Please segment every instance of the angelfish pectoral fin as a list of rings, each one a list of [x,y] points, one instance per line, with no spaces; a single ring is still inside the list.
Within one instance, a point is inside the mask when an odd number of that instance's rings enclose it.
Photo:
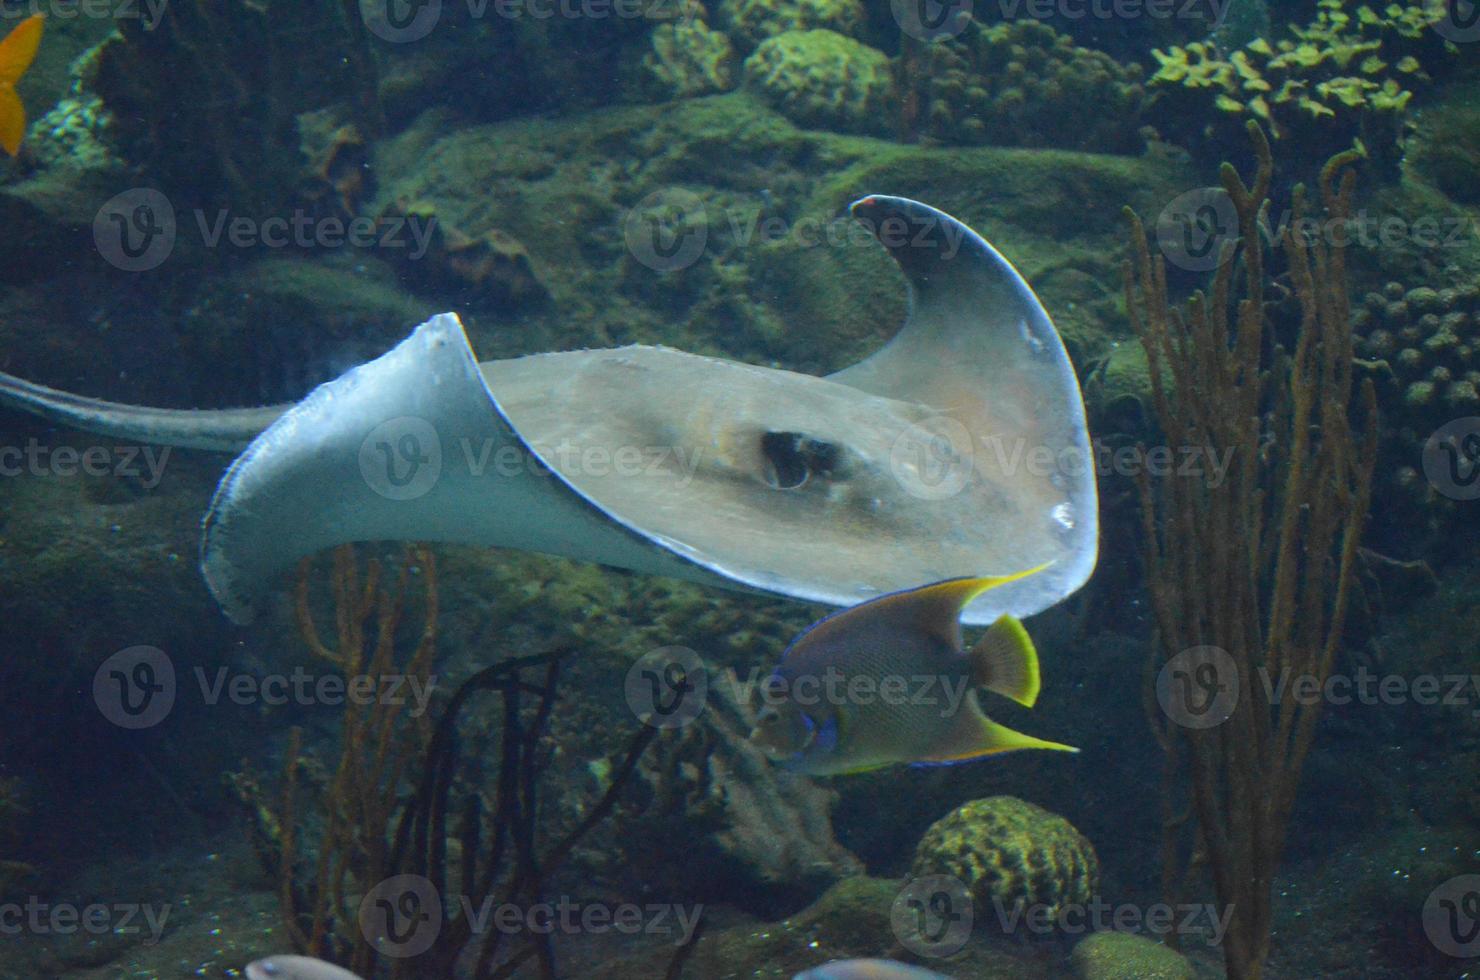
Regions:
[[[996,754],[1025,749],[1037,749],[1079,752],[1075,747],[1034,737],[999,724],[986,717],[974,702],[968,702],[959,713],[956,726],[921,762],[938,764],[961,762]]]

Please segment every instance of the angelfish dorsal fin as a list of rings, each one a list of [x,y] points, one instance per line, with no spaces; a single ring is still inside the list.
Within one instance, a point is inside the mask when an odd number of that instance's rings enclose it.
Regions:
[[[906,621],[910,626],[938,639],[952,651],[960,650],[962,641],[959,621],[962,609],[976,597],[991,589],[1032,575],[1046,567],[1047,563],[1027,570],[1006,575],[951,579],[874,600],[877,615]]]

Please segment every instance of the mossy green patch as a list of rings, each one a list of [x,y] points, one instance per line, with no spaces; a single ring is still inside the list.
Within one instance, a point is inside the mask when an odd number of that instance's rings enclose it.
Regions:
[[[1077,943],[1070,956],[1077,980],[1194,980],[1196,974],[1188,960],[1175,950],[1142,935],[1120,932],[1097,932]]]

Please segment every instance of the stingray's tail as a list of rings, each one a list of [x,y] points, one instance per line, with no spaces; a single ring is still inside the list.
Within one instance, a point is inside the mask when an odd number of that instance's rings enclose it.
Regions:
[[[0,372],[0,406],[9,406],[67,426],[116,438],[176,447],[237,453],[241,451],[262,431],[292,406],[287,405],[221,410],[180,410],[128,405],[90,398],[49,388]]]

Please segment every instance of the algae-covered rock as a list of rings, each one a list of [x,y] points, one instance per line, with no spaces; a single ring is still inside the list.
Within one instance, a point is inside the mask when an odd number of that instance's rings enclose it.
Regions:
[[[770,101],[780,112],[804,126],[862,133],[885,133],[890,127],[893,80],[888,59],[883,53],[834,31],[820,29],[786,32],[764,41],[744,63],[746,83]]]
[[[963,882],[984,910],[1043,906],[1055,915],[1067,906],[1088,904],[1098,889],[1099,862],[1092,844],[1065,819],[1031,803],[1009,796],[998,796],[967,802],[932,825],[918,844],[912,868],[912,876],[951,875]]]
[[[865,14],[861,0],[726,0],[719,8],[721,22],[744,49],[751,49],[767,39],[789,31],[825,29],[856,38],[865,21]]]
[[[673,23],[660,24],[651,31],[648,50],[643,54],[638,67],[637,85],[642,94],[655,100],[687,98],[729,90],[734,84],[735,56],[729,36],[712,29],[699,18]]]
[[[1139,152],[1143,143],[1138,131],[1142,99],[1141,70],[1137,65],[1121,65],[1103,53],[1075,46],[1070,38],[1037,21],[1029,20],[984,26],[972,20],[958,36],[928,44],[918,56],[901,59],[902,88],[915,94],[920,113],[911,128],[946,143],[1055,147],[1106,152]]]
[[[1451,199],[1462,204],[1480,205],[1480,184],[1474,177],[1480,170],[1480,105],[1476,101],[1480,96],[1480,88],[1472,86],[1459,90],[1442,103],[1425,110],[1420,117],[1410,144],[1409,158],[1418,174],[1426,178]]]
[[[1192,980],[1196,974],[1187,959],[1176,951],[1141,935],[1122,932],[1099,932],[1088,936],[1076,945],[1070,955],[1075,977],[1081,980]]]

